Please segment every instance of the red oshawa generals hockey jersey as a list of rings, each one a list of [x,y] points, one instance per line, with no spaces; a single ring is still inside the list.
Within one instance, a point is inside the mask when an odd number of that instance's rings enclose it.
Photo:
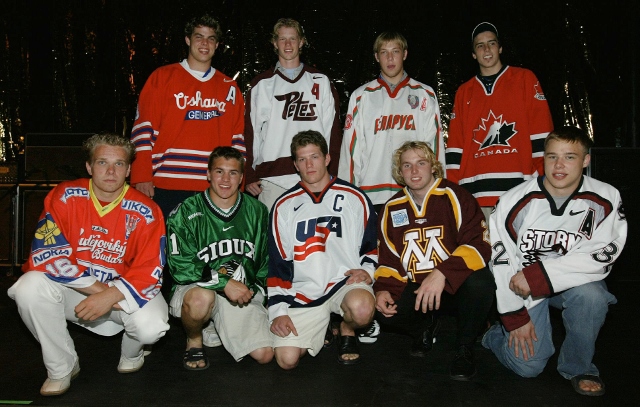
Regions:
[[[580,285],[604,279],[609,273],[613,264],[622,252],[627,237],[627,224],[619,192],[612,186],[584,175],[580,185],[561,207],[557,208],[553,199],[543,186],[543,176],[524,183],[504,194],[500,199],[490,220],[491,239],[493,250],[492,268],[497,286],[497,307],[504,325],[508,331],[521,327],[530,320],[527,310],[539,304],[543,298]],[[532,294],[525,300],[509,289],[510,278],[522,269]]]
[[[37,226],[28,262],[23,265],[23,271],[35,270],[47,273],[49,278],[65,286],[76,288],[88,287],[98,281],[117,287],[125,295],[125,300],[118,302],[125,312],[131,313],[143,306],[160,292],[163,267],[165,263],[165,227],[162,213],[155,203],[146,196],[125,184],[123,195],[103,208],[92,192],[89,178],[60,183],[45,198],[43,212]]]
[[[377,265],[376,214],[370,201],[363,192],[352,185],[334,177],[318,196],[306,189],[301,182],[281,196],[275,203],[271,213],[270,232],[268,237],[269,253],[269,272],[267,277],[269,321],[286,314],[289,307],[308,307],[320,305],[344,285],[348,277],[344,273],[351,269],[365,269],[372,277]]]
[[[447,142],[446,163],[447,179],[462,185],[475,196],[483,207],[494,206],[500,195],[519,184],[543,174],[544,139],[553,128],[553,123],[547,102],[538,80],[530,70],[507,66],[496,79],[491,93],[487,93],[485,88],[478,77],[474,77],[459,87],[456,93]]]
[[[203,77],[196,77],[190,73],[187,61],[161,67],[155,70],[146,82],[140,95],[136,117],[130,137],[136,147],[136,158],[132,164],[131,184],[153,181],[154,185],[162,189],[200,191],[207,189],[209,185],[206,176],[208,159],[211,152],[217,146],[232,146],[245,153],[243,130],[244,100],[236,82],[213,68]]]
[[[363,190],[375,205],[383,204],[402,188],[392,178],[392,155],[404,142],[416,140],[428,143],[441,163],[445,166],[445,156],[444,143],[441,136],[439,108],[435,94],[431,87],[407,77],[392,92],[384,80],[379,78],[364,85],[355,90],[350,98],[345,125],[338,173],[338,177],[350,182]]]
[[[406,286],[408,280],[419,284],[436,268],[446,276],[445,290],[454,295],[458,289],[473,272],[486,267],[492,254],[485,220],[478,204],[471,194],[456,184],[445,179],[436,179],[419,208],[405,187],[386,203],[381,215],[379,225],[379,266],[375,273],[376,281],[374,285],[374,291],[388,291],[397,302]]]
[[[247,100],[247,110],[245,116],[245,136],[247,152],[247,164],[245,170],[245,183],[249,184],[265,178],[285,189],[289,189],[300,181],[291,158],[291,142],[294,136],[301,131],[312,130],[318,131],[325,137],[332,160],[329,165],[329,174],[337,175],[342,136],[339,114],[339,101],[337,92],[328,77],[316,69],[305,64],[297,77],[292,80],[286,77],[279,69],[273,68],[259,75],[252,80],[251,87]]]

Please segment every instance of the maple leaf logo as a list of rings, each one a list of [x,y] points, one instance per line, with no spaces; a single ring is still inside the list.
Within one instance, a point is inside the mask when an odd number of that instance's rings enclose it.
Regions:
[[[474,136],[473,141],[480,145],[479,150],[481,150],[495,146],[510,146],[508,141],[518,132],[515,129],[515,122],[507,123],[502,121],[502,115],[496,117],[492,111],[490,111],[488,117],[482,119],[482,123],[474,131]]]

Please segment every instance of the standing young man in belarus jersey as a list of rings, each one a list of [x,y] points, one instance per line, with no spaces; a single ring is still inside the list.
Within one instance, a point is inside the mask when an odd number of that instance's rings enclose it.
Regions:
[[[290,147],[293,136],[303,130],[314,130],[320,132],[326,139],[333,159],[329,169],[330,174],[337,174],[338,163],[342,134],[339,117],[339,101],[337,92],[328,77],[313,67],[302,63],[300,59],[301,48],[306,44],[306,38],[302,27],[298,21],[288,18],[283,18],[278,20],[273,29],[271,42],[278,57],[278,61],[275,66],[255,77],[251,83],[251,89],[248,95],[245,119],[245,137],[247,150],[246,191],[255,196],[270,209],[277,198],[300,181],[290,157]]]
[[[144,364],[143,347],[159,340],[169,328],[167,304],[160,292],[165,255],[165,226],[162,214],[154,202],[125,183],[134,155],[134,146],[130,141],[115,134],[92,135],[83,145],[89,156],[86,165],[90,178],[60,183],[45,198],[44,209],[35,234],[28,262],[23,265],[24,274],[7,292],[15,300],[23,321],[40,344],[48,376],[40,391],[43,396],[59,395],[67,391],[71,382],[80,372],[79,359],[67,327],[68,320],[100,335],[111,336],[123,331],[119,373],[137,372]]]
[[[534,377],[541,373],[554,352],[549,315],[549,306],[561,309],[566,335],[559,354],[557,370],[565,379],[570,379],[576,392],[583,395],[596,396],[604,394],[605,386],[593,361],[596,339],[605,319],[609,304],[616,304],[616,299],[608,290],[604,281],[622,250],[627,237],[627,224],[619,192],[610,185],[582,175],[582,171],[590,162],[589,149],[593,142],[580,128],[564,127],[551,132],[544,142],[544,157],[545,175],[522,184],[503,194],[491,216],[492,265],[497,287],[497,304],[503,326],[495,325],[485,334],[481,344],[493,351],[501,363],[523,377]]]
[[[378,78],[356,89],[350,98],[344,130],[338,177],[350,182],[359,187],[368,195],[378,211],[390,197],[402,189],[392,178],[392,153],[406,141],[417,140],[426,142],[432,148],[440,162],[444,164],[445,156],[444,143],[441,135],[439,107],[433,88],[408,77],[403,64],[408,55],[406,39],[398,32],[384,32],[377,37],[374,44],[374,55],[380,66],[381,71]]]
[[[461,85],[456,93],[447,142],[446,164],[447,178],[464,187],[476,197],[487,220],[493,207],[502,193],[523,182],[543,174],[543,147],[544,139],[554,126],[546,99],[536,76],[529,70],[502,64],[500,56],[502,51],[496,27],[492,23],[484,22],[475,27],[472,33],[472,55],[479,65],[479,74]]]
[[[371,203],[364,193],[352,185],[329,174],[327,168],[331,159],[325,138],[317,131],[304,131],[294,137],[291,144],[291,154],[302,181],[288,191],[276,201],[271,213],[269,240],[269,273],[268,277],[269,313],[277,363],[284,369],[293,369],[307,352],[314,356],[323,348],[326,328],[332,312],[343,317],[338,338],[339,356],[338,361],[343,364],[353,364],[359,362],[358,340],[353,330],[369,325],[375,312],[373,291],[371,286],[377,261],[376,214]]]
[[[243,176],[244,160],[240,152],[232,147],[216,147],[210,156],[207,175],[211,186],[196,196],[189,197],[172,212],[167,222],[169,240],[168,251],[168,265],[175,282],[170,303],[170,311],[173,316],[181,318],[187,335],[187,342],[182,365],[189,370],[202,370],[209,367],[209,361],[203,347],[203,326],[212,320],[224,347],[238,361],[247,355],[261,363],[267,363],[273,359],[272,341],[267,321],[267,312],[264,305],[266,297],[266,279],[268,267],[267,243],[268,209],[255,199],[239,191]]]
[[[244,101],[236,82],[211,66],[211,61],[219,44],[221,33],[220,24],[207,14],[187,22],[185,29],[185,41],[188,47],[188,56],[183,61],[156,69],[146,82],[140,95],[136,117],[130,138],[136,144],[137,158],[132,167],[131,182],[137,189],[155,200],[161,208],[166,219],[174,207],[188,197],[208,189],[207,174],[207,162],[209,155],[214,148],[221,145],[232,145],[244,153],[243,128]]]

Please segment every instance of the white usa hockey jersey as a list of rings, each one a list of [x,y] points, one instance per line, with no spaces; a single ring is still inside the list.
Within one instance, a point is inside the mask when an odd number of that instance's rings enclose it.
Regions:
[[[269,320],[287,314],[288,307],[307,307],[319,305],[332,296],[347,280],[346,271],[353,269],[364,269],[373,277],[378,258],[376,233],[377,217],[370,201],[362,191],[339,179],[333,178],[321,193],[313,194],[300,183],[281,196],[275,203],[271,213],[269,240],[269,269],[267,281],[269,310]]]

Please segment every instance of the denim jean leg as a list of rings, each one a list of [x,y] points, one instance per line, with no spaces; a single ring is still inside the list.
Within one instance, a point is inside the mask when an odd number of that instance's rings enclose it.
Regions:
[[[553,345],[551,327],[549,317],[548,300],[547,298],[533,308],[528,310],[531,320],[534,324],[536,335],[538,340],[533,342],[534,346],[534,355],[525,362],[521,349],[518,358],[516,358],[514,348],[509,347],[509,333],[502,326],[494,325],[486,334],[482,342],[483,346],[491,350],[502,364],[522,377],[535,377],[543,371],[549,358],[554,354],[555,350]]]
[[[558,362],[558,371],[564,378],[568,379],[581,374],[599,375],[599,371],[592,361],[595,351],[595,343],[600,329],[604,323],[609,304],[615,304],[618,300],[608,291],[604,281],[597,281],[569,289],[551,298],[550,305],[561,310],[566,336],[561,347]]]

